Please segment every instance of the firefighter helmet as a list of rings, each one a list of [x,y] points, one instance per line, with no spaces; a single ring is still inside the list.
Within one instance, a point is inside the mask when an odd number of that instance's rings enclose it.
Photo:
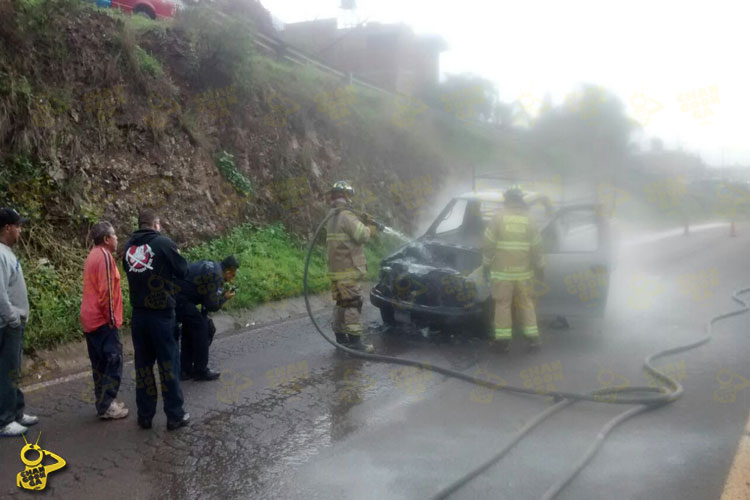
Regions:
[[[355,195],[355,191],[353,187],[346,181],[336,181],[333,185],[329,193],[340,193],[344,194],[348,197],[352,197]]]
[[[509,187],[504,193],[504,201],[508,202],[523,203],[524,201],[524,194],[520,186],[516,184]]]

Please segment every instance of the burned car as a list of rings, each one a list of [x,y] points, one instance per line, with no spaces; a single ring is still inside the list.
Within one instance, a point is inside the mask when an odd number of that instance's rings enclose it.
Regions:
[[[503,204],[502,191],[469,192],[452,199],[422,236],[400,248],[382,261],[378,283],[371,289],[370,302],[379,308],[384,324],[409,323],[437,328],[462,327],[479,332],[489,332],[494,310],[490,283],[485,280],[481,271],[483,234],[488,223]],[[546,197],[529,193],[525,197],[530,213],[540,228],[546,263],[543,280],[534,279],[533,298],[537,305],[537,314],[541,316],[569,316],[602,317],[606,305],[611,257],[610,235],[607,221],[597,203],[571,203],[554,206]]]

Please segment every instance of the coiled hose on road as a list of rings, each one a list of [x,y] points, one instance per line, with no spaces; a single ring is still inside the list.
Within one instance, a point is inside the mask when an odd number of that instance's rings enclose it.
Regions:
[[[543,499],[553,499],[577,475],[594,456],[608,435],[617,425],[642,412],[677,400],[683,394],[683,387],[679,382],[654,368],[651,363],[656,359],[693,349],[710,341],[713,324],[721,320],[747,312],[749,305],[738,296],[750,291],[750,287],[734,292],[732,299],[743,308],[715,316],[707,324],[705,337],[690,343],[661,351],[647,357],[644,362],[644,369],[665,385],[658,387],[605,388],[586,394],[557,391],[544,392],[543,396],[553,396],[557,402],[534,417],[511,439],[507,445],[494,456],[462,477],[442,489],[431,498],[438,499],[446,498],[490,467],[508,453],[524,436],[549,417],[566,407],[579,401],[590,401],[610,404],[637,405],[608,422],[600,431],[591,446],[568,475],[556,483],[544,494]],[[351,349],[339,344],[320,328],[311,310],[308,293],[308,275],[309,265],[315,242],[323,228],[330,218],[343,209],[339,208],[330,212],[318,226],[310,242],[306,256],[303,278],[303,290],[306,308],[313,325],[323,338],[335,348],[356,357],[368,360],[417,367],[429,370],[494,390],[534,395],[540,395],[537,391],[527,388],[495,384],[457,371],[411,359],[363,352]]]

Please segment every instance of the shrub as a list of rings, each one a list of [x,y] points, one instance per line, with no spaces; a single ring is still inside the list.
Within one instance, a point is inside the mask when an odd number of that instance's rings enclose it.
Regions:
[[[160,78],[163,76],[164,72],[160,62],[149,53],[137,45],[134,48],[136,59],[141,70],[156,78]]]
[[[231,184],[241,193],[246,196],[253,194],[253,189],[251,181],[241,172],[236,167],[233,155],[225,151],[223,151],[215,157],[215,163],[218,169]]]

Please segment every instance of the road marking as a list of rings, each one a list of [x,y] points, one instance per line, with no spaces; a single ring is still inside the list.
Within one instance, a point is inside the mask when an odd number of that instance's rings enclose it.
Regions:
[[[750,498],[750,417],[740,440],[735,458],[726,481],[722,495],[720,500],[742,500]]]

